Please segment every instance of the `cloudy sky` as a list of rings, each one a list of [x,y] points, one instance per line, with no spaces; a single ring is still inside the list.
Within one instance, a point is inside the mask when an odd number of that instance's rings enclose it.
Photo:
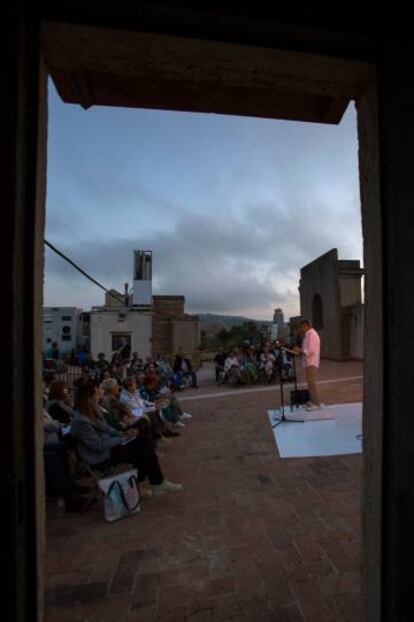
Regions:
[[[336,246],[342,259],[362,258],[362,251],[357,153],[356,116],[353,103],[348,109],[340,125],[335,126],[201,114],[95,107],[85,111],[79,107],[62,103],[50,85],[47,216],[46,238],[107,287],[123,290],[123,282],[132,282],[132,249],[153,249],[154,293],[185,294],[187,311],[240,314],[259,319],[270,319],[274,308],[281,305],[287,316],[299,313],[298,282],[300,267]],[[52,306],[77,306],[87,309],[94,304],[102,304],[104,293],[47,248],[45,272],[45,304]]]

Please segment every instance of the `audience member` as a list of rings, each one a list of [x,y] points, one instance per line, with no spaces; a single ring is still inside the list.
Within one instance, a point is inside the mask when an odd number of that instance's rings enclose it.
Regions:
[[[119,431],[108,425],[99,408],[101,393],[96,383],[92,382],[80,387],[76,396],[76,410],[71,433],[77,438],[79,445],[79,451],[83,459],[95,470],[104,471],[111,466],[115,466],[122,463],[131,463],[138,469],[138,481],[143,482],[147,477],[151,485],[153,494],[163,494],[182,490],[182,485],[173,483],[165,479],[158,461],[153,442],[147,437],[141,437],[138,430],[134,429]]]
[[[182,348],[179,348],[178,352],[175,358],[173,367],[173,371],[176,376],[178,382],[181,386],[183,379],[189,377],[191,380],[191,384],[192,388],[198,388],[198,383],[197,376],[195,372],[192,368],[191,362],[188,358],[184,356]]]

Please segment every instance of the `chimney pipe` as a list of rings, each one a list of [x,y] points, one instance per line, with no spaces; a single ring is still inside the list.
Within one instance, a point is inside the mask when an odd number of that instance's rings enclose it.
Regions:
[[[124,288],[124,294],[125,306],[128,307],[129,305],[129,293],[128,295],[129,288],[128,283],[125,283]]]

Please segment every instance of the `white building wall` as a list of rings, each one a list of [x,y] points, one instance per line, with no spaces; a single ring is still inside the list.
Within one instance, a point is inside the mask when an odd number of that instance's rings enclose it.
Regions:
[[[91,354],[93,359],[97,359],[98,353],[103,352],[106,358],[110,359],[114,351],[112,348],[113,335],[131,335],[131,352],[137,351],[142,358],[151,354],[152,320],[151,313],[124,310],[120,313],[116,311],[103,311],[95,310],[91,312]],[[123,321],[120,321],[120,314],[124,317]]]
[[[59,351],[61,355],[68,355],[73,348],[76,352],[80,339],[79,329],[80,325],[79,318],[83,310],[75,307],[44,307],[43,312],[43,349],[45,353],[50,349],[52,341],[58,344]]]

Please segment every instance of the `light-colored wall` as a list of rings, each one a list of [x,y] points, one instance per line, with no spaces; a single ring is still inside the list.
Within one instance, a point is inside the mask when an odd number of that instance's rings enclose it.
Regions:
[[[43,322],[43,351],[50,349],[52,342],[57,342],[60,354],[68,354],[80,344],[80,319],[81,309],[74,307],[44,307],[43,312],[43,318],[48,317],[52,319],[52,322]],[[67,325],[71,327],[71,341],[66,341],[62,340],[62,327]],[[71,321],[62,321],[62,316],[71,316]],[[51,338],[51,343],[46,341]]]
[[[200,334],[199,321],[183,320],[173,320],[173,348],[175,354],[181,346],[186,353],[194,352],[198,349],[200,342]]]
[[[107,359],[112,356],[112,333],[131,333],[131,352],[137,351],[142,358],[151,355],[152,319],[151,314],[131,311],[126,313],[125,320],[120,322],[118,313],[109,311],[91,311],[91,354],[95,360],[100,352],[104,352]]]

